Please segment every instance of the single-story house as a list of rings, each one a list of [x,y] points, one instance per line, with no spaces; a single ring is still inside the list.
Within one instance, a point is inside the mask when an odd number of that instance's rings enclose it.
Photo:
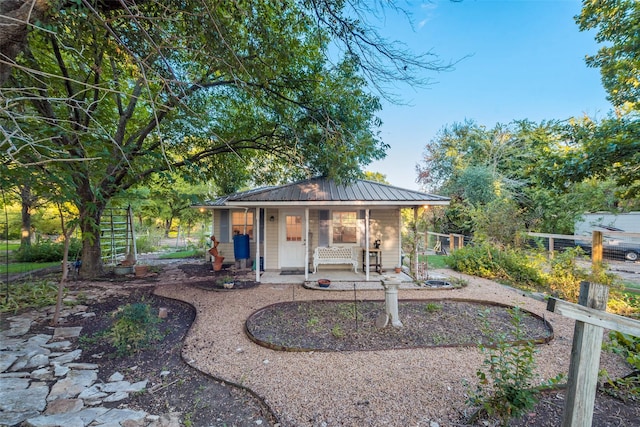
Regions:
[[[344,186],[322,176],[284,185],[260,188],[228,195],[193,207],[212,211],[213,233],[218,241],[218,250],[227,262],[236,260],[238,254],[243,258],[258,260],[261,268],[255,268],[256,280],[260,282],[260,271],[297,271],[307,279],[317,271],[330,270],[354,271],[365,276],[366,281],[372,269],[378,273],[392,269],[401,262],[402,252],[401,247],[402,209],[413,208],[415,213],[419,207],[449,205],[449,198],[396,187],[366,180],[358,180]]]

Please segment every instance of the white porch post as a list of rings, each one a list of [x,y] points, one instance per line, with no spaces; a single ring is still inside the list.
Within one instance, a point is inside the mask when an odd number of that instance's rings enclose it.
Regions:
[[[370,243],[370,209],[366,209],[365,212],[365,264],[363,267],[365,270],[365,280],[369,281],[370,259],[369,251]]]
[[[414,246],[415,258],[414,271],[414,275],[417,275],[418,269],[419,260],[418,251],[418,208],[414,206]]]
[[[254,261],[256,276],[256,282],[260,283],[260,209],[258,206],[256,209],[256,256]],[[266,223],[265,226],[266,228]]]
[[[403,223],[402,212],[402,208],[398,208],[398,244],[399,246],[397,255],[398,257],[398,261],[397,265],[401,266],[402,258],[402,231]]]
[[[305,254],[304,258],[305,262],[305,269],[304,267],[305,275],[305,281],[309,279],[309,209],[308,206],[305,210],[305,234],[306,232],[305,239],[305,244],[304,246],[305,250]]]

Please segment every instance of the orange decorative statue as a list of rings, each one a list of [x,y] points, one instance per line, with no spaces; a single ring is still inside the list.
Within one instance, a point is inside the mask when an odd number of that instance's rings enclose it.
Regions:
[[[219,243],[219,242],[213,234],[211,237],[212,244],[212,248],[207,251],[212,255],[213,259],[212,263],[214,271],[220,271],[222,268],[222,263],[224,259],[224,257],[219,254],[217,247]]]

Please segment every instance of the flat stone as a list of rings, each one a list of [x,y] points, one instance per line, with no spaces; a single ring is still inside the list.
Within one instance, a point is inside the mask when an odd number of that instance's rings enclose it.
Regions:
[[[31,412],[35,411],[40,412],[44,410],[46,406],[46,399],[49,389],[46,385],[24,389],[5,390],[4,387],[0,392],[0,412]]]
[[[146,411],[136,411],[128,409],[112,409],[107,412],[96,418],[95,421],[98,423],[122,423],[128,420],[136,421],[140,421],[144,420],[147,415]]]
[[[54,375],[57,377],[62,377],[66,375],[70,370],[70,368],[66,366],[62,366],[57,363],[53,363],[54,369]]]
[[[78,396],[78,398],[91,401],[99,400],[109,395],[100,389],[100,385],[94,384],[81,392]]]
[[[53,377],[52,373],[50,368],[44,367],[46,368],[43,368],[32,371],[30,376],[32,379],[43,380],[51,380]]]
[[[57,341],[50,343],[45,344],[41,347],[47,348],[53,350],[65,350],[70,348],[72,344],[70,341],[66,340],[64,341]]]
[[[13,316],[15,317],[9,318],[10,324],[9,330],[5,332],[6,336],[13,337],[17,336],[21,336],[25,334],[29,331],[32,321],[30,318],[23,317],[19,317]]]
[[[19,390],[29,388],[30,380],[26,378],[0,378],[0,393],[6,391]]]
[[[124,380],[124,375],[119,372],[115,372],[108,378],[108,382],[119,382]]]
[[[29,378],[31,373],[27,372],[6,372],[4,373],[0,373],[0,379],[5,378]]]
[[[39,334],[29,338],[28,343],[32,345],[37,345],[35,346],[43,347],[50,341],[52,337],[51,335],[43,334]]]
[[[66,378],[59,381],[54,384],[47,398],[47,401],[53,401],[59,399],[63,399],[74,398],[84,391],[87,387],[76,383],[72,380]]]
[[[103,384],[101,390],[108,393],[123,392],[133,393],[141,391],[145,389],[148,382],[148,380],[144,380],[133,384],[127,381],[122,381]]]
[[[70,338],[75,338],[79,337],[80,333],[81,333],[82,327],[56,327],[53,336],[54,340]]]
[[[85,318],[91,318],[96,316],[97,315],[93,312],[89,312],[82,314],[82,317]]]
[[[18,425],[28,418],[34,416],[38,414],[36,411],[28,413],[22,412],[6,412],[2,411],[0,414],[0,426],[16,426]]]
[[[54,358],[52,361],[53,362],[61,364],[61,365],[73,362],[79,358],[82,352],[82,350],[81,349],[77,349],[73,351],[59,356]]]
[[[71,370],[67,375],[66,379],[74,382],[83,386],[88,387],[92,385],[96,381],[98,376],[96,370]]]
[[[109,411],[107,408],[86,408],[78,412],[63,414],[43,415],[25,420],[25,426],[36,427],[57,427],[61,426],[68,427],[84,427],[92,423],[95,419]]]
[[[49,365],[49,358],[47,355],[43,354],[36,354],[28,360],[27,365],[26,363],[25,369],[40,368]]]
[[[72,413],[80,411],[84,406],[82,399],[59,399],[49,403],[46,408],[45,415],[49,415],[67,413]]]
[[[11,352],[4,352],[0,353],[0,372],[4,372],[8,370],[18,358],[18,354]]]
[[[129,397],[129,393],[121,391],[114,393],[105,397],[103,401],[106,402],[115,402],[123,400],[128,398]]]

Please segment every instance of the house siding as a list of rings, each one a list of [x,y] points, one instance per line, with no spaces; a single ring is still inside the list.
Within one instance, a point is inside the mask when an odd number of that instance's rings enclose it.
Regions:
[[[399,263],[400,245],[399,227],[400,217],[400,211],[395,209],[370,210],[370,246],[373,247],[374,242],[378,238],[381,242],[383,269],[390,270]],[[279,209],[266,209],[264,213],[264,233],[261,254],[264,259],[264,270],[274,271],[280,269],[279,250],[280,239],[279,224]],[[224,233],[228,234],[230,213],[221,215],[222,210],[216,210],[213,214],[213,227],[214,233],[220,241],[218,248],[221,255],[225,257],[224,263],[235,263],[233,240],[231,236],[227,236],[227,242],[223,241]],[[328,211],[325,209],[309,209],[309,249],[308,258],[310,272],[313,268],[313,253],[319,243],[319,239],[322,234],[320,229],[322,221],[319,220],[322,211]],[[354,246],[359,270],[363,271],[362,253],[365,245],[365,217],[359,211],[358,218],[358,241],[354,244],[346,244],[341,246]],[[256,244],[253,238],[250,242],[250,255],[252,260],[256,260]],[[331,265],[330,269],[349,269],[349,265]],[[354,209],[347,207],[328,210],[330,219],[332,210],[346,211]],[[327,230],[329,234],[329,243],[331,240],[331,226]],[[270,221],[272,215],[274,220]]]

